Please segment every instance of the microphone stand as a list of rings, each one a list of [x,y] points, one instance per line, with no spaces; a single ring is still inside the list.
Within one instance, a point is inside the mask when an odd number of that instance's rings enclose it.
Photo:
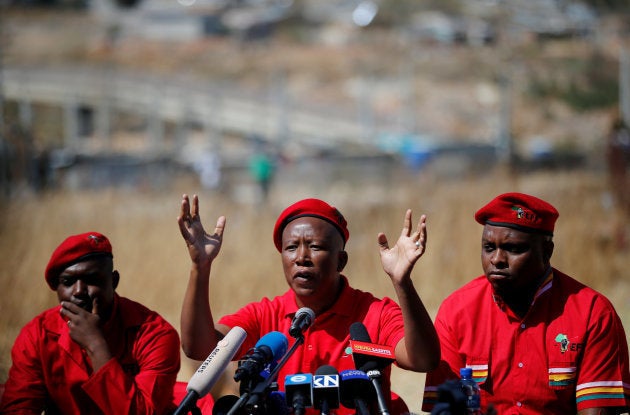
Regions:
[[[195,392],[193,392],[187,396],[180,404],[180,405],[172,415],[184,415],[190,413],[193,415],[202,415],[201,411],[196,404],[197,400],[201,397]]]
[[[304,337],[301,333],[296,337],[296,341],[290,349],[285,354],[274,368],[268,377],[262,382],[258,383],[251,393],[245,392],[233,406],[230,410],[227,415],[235,415],[240,408],[245,404],[249,408],[255,408],[259,401],[260,397],[275,380],[280,370],[295,351],[297,347],[304,343]],[[255,409],[253,412],[250,410],[251,413],[255,413]]]
[[[189,407],[189,412],[193,415],[202,415],[202,413],[199,407],[195,404],[194,403],[190,409]]]
[[[368,407],[365,401],[361,399],[355,399],[355,403],[356,413],[355,415],[370,415],[370,412]]]

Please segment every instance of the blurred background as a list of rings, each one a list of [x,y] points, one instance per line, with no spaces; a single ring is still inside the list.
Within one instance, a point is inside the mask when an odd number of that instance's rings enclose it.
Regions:
[[[432,316],[448,293],[480,273],[480,228],[472,214],[498,193],[519,190],[545,199],[559,208],[553,265],[609,296],[630,331],[630,91],[630,2],[623,0],[231,0],[0,0],[0,285],[0,383],[5,382],[11,362],[10,349],[21,327],[39,312],[56,304],[56,296],[44,283],[43,270],[53,249],[68,235],[97,229],[112,240],[116,266],[122,275],[118,292],[157,310],[179,330],[179,312],[188,274],[188,256],[176,223],[182,193],[200,194],[202,219],[210,229],[219,215],[228,216],[224,245],[213,269],[210,297],[217,317],[263,296],[272,297],[287,289],[270,234],[279,211],[302,197],[319,197],[338,207],[350,222],[349,263],[345,271],[354,286],[381,296],[395,295],[380,265],[376,235],[381,231],[394,241],[400,233],[405,209],[428,214],[429,248],[414,270],[414,281]],[[393,388],[419,414],[424,375],[394,369]],[[234,392],[231,373],[212,390],[215,397]],[[179,380],[186,382],[200,363],[184,358]]]

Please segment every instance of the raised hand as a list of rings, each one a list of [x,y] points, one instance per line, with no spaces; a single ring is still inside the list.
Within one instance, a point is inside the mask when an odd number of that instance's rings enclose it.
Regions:
[[[199,211],[199,201],[197,195],[193,195],[192,204],[192,209],[188,195],[184,194],[182,198],[180,214],[177,219],[181,234],[188,248],[190,256],[193,262],[199,264],[210,263],[219,253],[222,242],[222,237],[226,221],[225,216],[220,216],[217,220],[213,234],[209,234],[205,231],[200,218]]]
[[[427,240],[426,221],[426,215],[422,215],[418,222],[416,230],[412,234],[412,212],[409,208],[405,214],[403,226],[400,236],[394,247],[389,247],[387,238],[384,233],[378,233],[378,241],[380,249],[381,262],[384,270],[395,282],[399,282],[403,279],[409,277],[415,263],[425,252]]]

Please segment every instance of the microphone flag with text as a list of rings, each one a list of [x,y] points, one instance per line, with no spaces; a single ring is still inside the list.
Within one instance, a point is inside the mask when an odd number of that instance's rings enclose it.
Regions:
[[[299,374],[287,375],[285,378],[285,396],[287,405],[292,408],[295,415],[304,415],[305,411],[305,408],[313,406],[313,393],[312,386],[313,376],[309,373]]]
[[[370,337],[365,326],[359,322],[354,322],[350,327],[350,344],[352,352],[353,360],[357,369],[366,372],[365,365],[369,364],[371,368],[381,370],[388,366],[395,361],[394,347],[383,345],[378,345],[371,343]]]
[[[243,328],[235,326],[218,342],[215,348],[192,376],[186,388],[188,392],[174,413],[174,415],[182,415],[197,408],[196,405],[197,400],[205,396],[219,379],[230,362],[241,346],[247,335]]]
[[[249,380],[258,376],[264,370],[266,365],[276,362],[286,353],[288,346],[288,340],[285,335],[277,331],[272,331],[260,338],[254,347],[244,358],[240,360],[234,376],[234,381]]]
[[[377,398],[379,413],[383,415],[389,415],[389,411],[386,402],[387,402],[382,390],[380,380],[382,375],[381,370],[391,364],[395,359],[393,349],[386,346],[376,345],[372,344],[369,334],[364,324],[360,322],[351,323],[350,330],[351,343],[360,345],[356,353],[354,344],[352,353],[354,362],[357,369],[365,372],[372,382]]]
[[[313,310],[307,307],[302,307],[296,312],[291,324],[289,331],[289,333],[292,337],[296,338],[302,335],[305,330],[312,325],[315,320],[315,314]]]
[[[330,414],[330,409],[335,409],[339,408],[340,399],[339,392],[339,375],[337,369],[330,365],[323,365],[317,369],[313,377],[312,390],[313,396],[313,408],[320,410],[320,415],[326,415]]]

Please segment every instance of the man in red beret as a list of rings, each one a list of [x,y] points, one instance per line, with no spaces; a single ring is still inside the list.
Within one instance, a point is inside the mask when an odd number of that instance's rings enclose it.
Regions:
[[[425,385],[423,410],[430,411],[436,402],[438,386],[450,379],[459,378],[459,368],[470,367],[481,389],[482,408],[487,411],[490,405],[500,414],[615,414],[628,412],[630,405],[630,379],[626,336],[620,319],[612,305],[604,296],[552,267],[550,261],[554,248],[552,237],[558,212],[552,205],[536,197],[520,193],[506,193],[498,196],[476,212],[475,220],[484,226],[481,241],[481,260],[484,274],[452,293],[442,304],[436,317],[436,328],[440,338],[442,359],[437,370],[428,373]]]
[[[195,195],[191,205],[188,196],[184,195],[178,222],[192,261],[190,277],[182,308],[181,323],[182,346],[187,357],[204,360],[224,335],[235,325],[246,330],[247,336],[236,358],[240,358],[271,330],[286,334],[291,348],[296,340],[288,332],[296,312],[303,307],[309,307],[316,316],[313,324],[304,331],[304,344],[297,348],[278,373],[279,388],[284,391],[285,376],[300,373],[315,374],[320,367],[329,365],[340,371],[355,369],[350,344],[350,325],[363,322],[372,343],[391,347],[394,351],[396,364],[404,369],[425,372],[435,367],[439,360],[439,345],[432,321],[414,287],[411,274],[414,265],[424,252],[426,241],[425,215],[421,218],[413,231],[411,210],[406,211],[402,232],[395,245],[390,248],[385,234],[378,235],[382,265],[392,282],[398,302],[386,297],[381,299],[350,286],[347,277],[342,274],[349,257],[344,249],[349,236],[346,220],[336,208],[319,199],[303,199],[286,208],[279,216],[273,229],[273,241],[280,255],[288,290],[284,294],[249,304],[215,322],[209,302],[209,280],[211,265],[220,250],[226,219],[219,216],[213,234],[206,233],[200,220],[198,199]],[[382,387],[392,415],[409,411],[400,400],[391,401],[390,372],[389,366],[383,370]],[[339,414],[354,414],[355,410],[341,406],[333,412]],[[319,412],[309,408],[310,414]]]
[[[67,237],[54,251],[46,268],[45,279],[49,287],[56,292],[60,305],[45,311],[34,318],[20,331],[12,350],[12,363],[0,406],[0,413],[5,414],[121,414],[165,414],[174,411],[173,389],[180,366],[180,342],[176,330],[158,314],[138,303],[118,295],[115,291],[119,282],[119,272],[114,270],[111,244],[105,236],[95,231]]]

